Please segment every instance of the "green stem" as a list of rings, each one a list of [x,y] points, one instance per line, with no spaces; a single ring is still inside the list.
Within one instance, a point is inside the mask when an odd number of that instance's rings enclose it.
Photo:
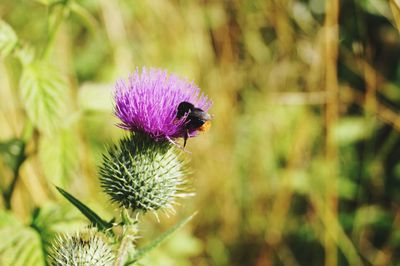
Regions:
[[[7,189],[3,192],[3,196],[4,200],[5,208],[9,210],[11,209],[11,202],[12,196],[16,186],[17,182],[19,179],[19,170],[22,164],[25,160],[26,159],[25,154],[25,142],[21,142],[20,152],[19,153],[17,157],[17,162],[14,169],[13,170],[13,177],[11,182]]]
[[[125,234],[122,239],[121,242],[118,252],[116,260],[114,264],[114,266],[122,266],[124,265],[127,258],[128,253],[128,249],[133,248],[133,246],[132,242],[133,238],[131,235],[127,234]]]
[[[12,196],[16,186],[17,182],[19,179],[19,171],[22,164],[25,160],[26,158],[25,151],[26,143],[31,139],[33,132],[34,129],[32,123],[28,119],[25,125],[22,136],[21,142],[17,142],[19,143],[19,154],[16,155],[16,163],[14,168],[13,166],[13,177],[11,182],[7,189],[3,192],[3,197],[6,210],[7,209],[11,209],[11,202]]]
[[[58,31],[65,16],[68,11],[66,7],[63,5],[66,5],[62,2],[61,4],[53,5],[48,7],[48,33],[47,42],[41,56],[42,59],[47,59],[54,45],[55,38]]]
[[[123,235],[118,252],[116,260],[113,266],[122,266],[127,264],[125,262],[130,258],[129,254],[133,254],[134,249],[135,247],[133,243],[136,237],[138,232],[137,225],[138,221],[137,218],[132,218],[127,209],[123,208],[121,211],[121,218],[122,220],[121,225],[123,228]]]
[[[7,190],[3,192],[3,195],[5,207],[8,210],[12,209],[11,208],[11,200],[14,189],[18,179],[19,179],[19,175],[18,172],[14,172],[13,178],[11,183]]]

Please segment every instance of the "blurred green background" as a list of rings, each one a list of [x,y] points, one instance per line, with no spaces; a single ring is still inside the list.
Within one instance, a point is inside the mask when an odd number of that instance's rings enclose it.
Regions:
[[[142,237],[137,245],[143,245],[187,215],[200,211],[189,224],[141,262],[148,265],[400,265],[400,40],[396,22],[400,22],[399,1],[371,0],[244,0],[220,1],[36,0],[1,0],[0,8],[0,187],[3,195],[0,221],[0,265],[44,265],[44,252],[56,233],[76,230],[87,224],[86,220],[56,193],[53,184],[62,186],[108,219],[117,213],[99,187],[97,167],[106,146],[125,134],[115,126],[116,120],[112,113],[112,90],[116,79],[125,78],[139,66],[160,67],[194,81],[215,102],[210,111],[215,117],[210,132],[188,141],[193,174],[191,178],[197,193],[195,197],[180,201],[175,217],[160,216],[161,223],[149,214],[140,225]]]

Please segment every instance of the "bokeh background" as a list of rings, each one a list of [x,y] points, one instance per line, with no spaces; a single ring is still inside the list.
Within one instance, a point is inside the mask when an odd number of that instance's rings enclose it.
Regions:
[[[0,6],[0,185],[3,196],[0,217],[0,265],[43,265],[46,248],[56,233],[76,230],[87,224],[86,219],[55,192],[54,185],[59,185],[109,219],[117,213],[99,187],[98,169],[105,146],[118,140],[125,133],[115,126],[116,120],[112,113],[112,90],[116,79],[125,78],[138,67],[160,67],[194,81],[215,102],[210,111],[215,117],[210,132],[188,141],[192,171],[191,179],[197,193],[195,197],[180,201],[175,217],[160,216],[160,222],[150,214],[140,223],[141,236],[137,245],[143,245],[184,217],[199,211],[193,220],[141,262],[148,265],[400,265],[400,41],[396,21],[400,22],[400,2],[395,0],[242,0],[222,1],[36,0],[1,0]]]

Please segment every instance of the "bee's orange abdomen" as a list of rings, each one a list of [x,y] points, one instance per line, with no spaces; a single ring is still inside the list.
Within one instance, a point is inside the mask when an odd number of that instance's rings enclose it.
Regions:
[[[198,128],[199,131],[204,132],[208,131],[209,130],[211,126],[211,122],[210,121],[206,121],[203,125]]]

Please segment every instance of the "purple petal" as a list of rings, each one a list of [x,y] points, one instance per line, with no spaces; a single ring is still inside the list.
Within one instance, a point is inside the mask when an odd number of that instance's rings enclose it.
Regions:
[[[211,107],[212,103],[200,90],[196,85],[180,78],[173,74],[168,75],[166,71],[154,68],[146,69],[144,67],[140,73],[138,69],[129,77],[127,84],[123,79],[116,82],[114,97],[115,101],[115,114],[122,121],[117,125],[124,129],[137,132],[144,132],[148,134],[153,138],[157,140],[182,137],[185,131],[184,126],[184,119],[177,120],[177,108],[180,103],[184,101],[193,103],[196,107],[206,111]],[[196,132],[190,132],[191,137],[196,135]]]

